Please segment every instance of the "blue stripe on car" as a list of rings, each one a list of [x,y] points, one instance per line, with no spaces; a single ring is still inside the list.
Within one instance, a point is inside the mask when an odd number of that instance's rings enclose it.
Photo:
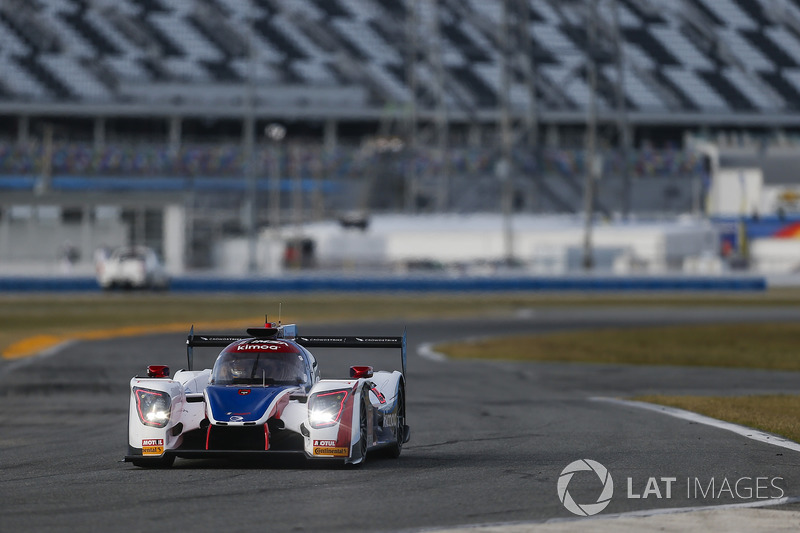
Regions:
[[[212,385],[206,388],[208,403],[212,416],[216,421],[225,422],[231,421],[231,416],[242,417],[236,421],[246,422],[255,421],[262,417],[276,396],[283,391],[292,387],[287,386],[261,387],[224,386]],[[248,394],[240,394],[239,390],[250,390]]]

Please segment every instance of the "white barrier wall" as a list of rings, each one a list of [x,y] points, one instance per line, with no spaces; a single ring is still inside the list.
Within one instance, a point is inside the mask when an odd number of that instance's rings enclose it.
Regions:
[[[217,274],[224,275],[244,276],[248,274],[249,265],[250,243],[245,236],[215,242],[212,254],[213,265]],[[281,241],[273,240],[265,231],[257,243],[256,250],[256,262],[257,274],[275,276],[279,275],[283,272],[282,261],[284,247]]]
[[[707,212],[709,216],[733,216],[744,215],[749,216],[755,213],[764,213],[762,202],[763,174],[760,168],[722,168],[717,171],[712,181],[707,198]]]
[[[306,225],[301,234],[314,242],[316,264],[322,267],[396,266],[416,262],[433,262],[445,265],[466,265],[501,261],[506,257],[505,236],[502,217],[493,213],[469,216],[449,215],[404,216],[400,215],[372,216],[366,229],[344,228],[334,221]],[[687,218],[656,222],[601,222],[593,226],[592,239],[596,270],[623,273],[680,271],[688,258],[714,256],[718,253],[719,237],[716,229],[707,220]],[[582,263],[584,229],[581,217],[517,215],[512,218],[513,255],[536,273],[562,273],[579,270]],[[247,256],[232,243],[221,247],[225,252],[217,255],[217,267],[227,272],[240,270],[241,258]]]
[[[113,247],[127,243],[127,226],[117,218],[109,218],[97,213],[91,222],[88,209],[79,220],[67,222],[61,220],[61,210],[52,206],[16,206],[18,209],[6,209],[0,219],[0,273],[14,274],[71,273],[94,274],[95,251],[102,247]]]
[[[180,205],[169,205],[164,209],[163,226],[163,251],[165,267],[169,273],[174,275],[183,273],[185,269],[186,231],[186,211],[184,207]]]
[[[750,244],[750,252],[751,266],[754,271],[764,274],[795,274],[800,272],[800,239],[788,238],[762,238],[753,240]]]

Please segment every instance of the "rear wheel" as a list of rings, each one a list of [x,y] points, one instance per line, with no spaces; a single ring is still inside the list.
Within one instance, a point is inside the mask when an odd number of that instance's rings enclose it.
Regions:
[[[400,456],[405,438],[404,432],[405,424],[405,408],[404,391],[402,387],[398,390],[397,409],[397,416],[395,434],[397,438],[396,442],[391,447],[387,449],[387,456],[389,457],[396,458]]]

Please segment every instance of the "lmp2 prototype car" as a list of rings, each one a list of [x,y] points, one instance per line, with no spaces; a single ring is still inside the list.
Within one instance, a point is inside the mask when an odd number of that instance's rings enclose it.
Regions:
[[[296,325],[281,325],[267,322],[264,327],[246,329],[248,335],[195,335],[192,326],[187,341],[188,370],[180,370],[170,379],[168,366],[148,365],[148,377],[134,377],[130,383],[128,450],[124,460],[140,467],[170,467],[176,458],[195,458],[271,456],[292,454],[314,460],[330,459],[349,464],[362,464],[370,451],[383,449],[388,456],[398,457],[411,434],[406,422],[405,395],[406,337],[338,336],[314,337],[298,336]],[[375,371],[369,366],[351,366],[349,379],[321,379],[318,364],[308,347],[373,348],[397,348],[401,349],[402,371]],[[212,369],[192,370],[194,347],[223,347]]]

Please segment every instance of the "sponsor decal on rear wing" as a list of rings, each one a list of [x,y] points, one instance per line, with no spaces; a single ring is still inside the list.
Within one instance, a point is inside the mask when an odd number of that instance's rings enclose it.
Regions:
[[[296,336],[295,341],[299,344],[308,348],[314,347],[329,348],[401,348],[402,370],[404,377],[406,374],[406,334],[405,330],[402,336]]]
[[[338,347],[357,348],[361,347],[366,348],[402,348],[403,341],[403,337],[386,337],[364,336],[297,336],[296,342],[306,347]]]
[[[225,347],[234,342],[252,337],[248,335],[228,335],[224,336],[208,335],[191,335],[187,340],[187,345],[193,347]]]

